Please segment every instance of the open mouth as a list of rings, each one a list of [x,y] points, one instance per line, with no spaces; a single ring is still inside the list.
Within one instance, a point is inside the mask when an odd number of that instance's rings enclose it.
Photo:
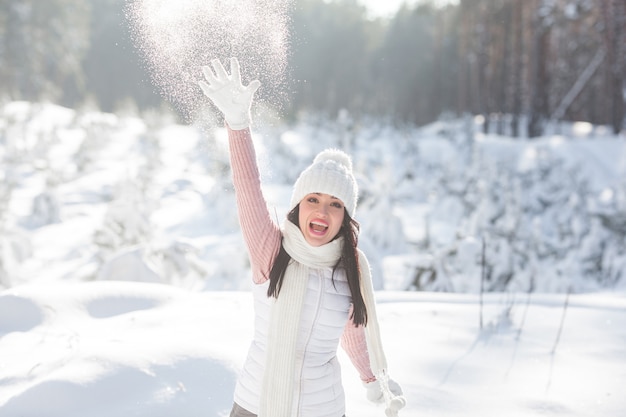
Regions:
[[[320,221],[313,221],[309,224],[309,228],[312,233],[317,235],[321,235],[325,234],[328,229],[328,225],[324,222]]]

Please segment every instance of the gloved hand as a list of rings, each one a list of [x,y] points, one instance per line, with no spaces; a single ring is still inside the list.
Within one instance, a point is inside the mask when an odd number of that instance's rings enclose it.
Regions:
[[[199,81],[199,84],[204,93],[215,105],[223,114],[226,121],[230,128],[234,130],[241,130],[249,127],[251,120],[251,116],[250,112],[253,96],[261,83],[257,80],[252,81],[248,86],[244,87],[241,82],[240,67],[237,58],[231,58],[230,63],[231,75],[229,76],[219,60],[215,59],[211,61],[213,70],[208,66],[203,66],[202,71],[206,80]]]
[[[366,389],[366,395],[368,400],[375,403],[383,403],[385,400],[379,380],[376,380],[368,383],[363,383]],[[389,377],[388,382],[389,388],[392,393],[397,396],[403,395],[403,391],[398,383],[390,378]]]

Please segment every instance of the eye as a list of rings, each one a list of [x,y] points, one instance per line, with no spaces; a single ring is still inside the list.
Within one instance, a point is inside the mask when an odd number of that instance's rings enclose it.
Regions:
[[[310,196],[307,198],[307,202],[312,203],[318,203],[318,199],[314,196]]]
[[[343,205],[339,202],[333,202],[332,201],[331,206],[339,209],[343,209]]]

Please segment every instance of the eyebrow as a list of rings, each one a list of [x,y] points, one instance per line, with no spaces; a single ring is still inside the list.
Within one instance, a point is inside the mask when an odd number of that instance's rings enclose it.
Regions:
[[[340,200],[339,198],[331,195],[331,199]],[[323,194],[321,193],[315,192],[317,193],[312,193],[312,194],[320,196]]]

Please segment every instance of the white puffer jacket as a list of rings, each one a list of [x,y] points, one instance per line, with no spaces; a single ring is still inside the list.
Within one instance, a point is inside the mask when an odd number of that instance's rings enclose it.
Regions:
[[[345,399],[341,379],[341,370],[336,356],[338,345],[348,319],[351,302],[350,290],[343,270],[338,269],[333,276],[332,267],[322,269],[311,269],[301,318],[300,331],[297,341],[296,372],[301,371],[300,381],[294,388],[294,415],[300,417],[342,417],[345,413]],[[268,280],[262,284],[255,285],[253,291],[255,303],[255,334],[244,366],[235,390],[235,401],[242,407],[255,414],[259,413],[260,394],[264,374],[270,312],[274,298],[267,298]]]

